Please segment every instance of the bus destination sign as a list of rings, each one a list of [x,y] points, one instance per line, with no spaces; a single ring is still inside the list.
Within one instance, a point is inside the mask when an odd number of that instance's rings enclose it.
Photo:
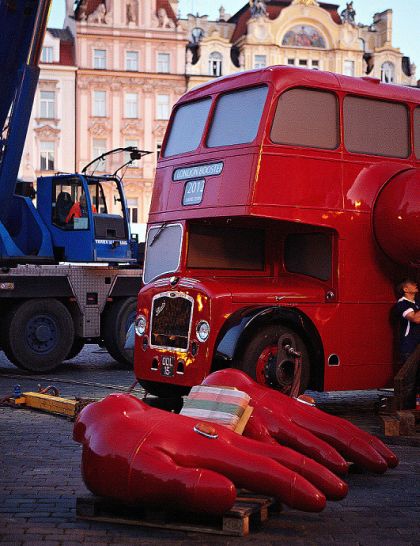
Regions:
[[[217,162],[208,164],[196,165],[188,167],[184,167],[174,170],[173,175],[173,181],[179,181],[207,176],[215,176],[221,174],[223,167],[223,162]]]

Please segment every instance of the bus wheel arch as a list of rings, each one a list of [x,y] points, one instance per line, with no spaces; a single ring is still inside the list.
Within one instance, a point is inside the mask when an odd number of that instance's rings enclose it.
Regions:
[[[323,390],[324,360],[324,353],[321,339],[315,326],[309,317],[296,308],[274,307],[248,309],[245,314],[243,310],[231,316],[222,331],[217,345],[214,369],[231,366],[243,369],[257,381],[262,382],[261,374],[266,373],[269,377],[268,382],[275,382],[274,374],[276,374],[274,363],[276,359],[278,339],[283,336],[282,345],[290,344],[302,352],[303,359],[302,366],[302,386],[317,390]],[[263,348],[255,364],[255,372],[249,367],[250,363],[246,364],[245,360],[252,359],[251,353],[255,357],[258,347],[264,347],[264,340],[265,335],[271,340],[268,344],[268,351],[263,355]],[[286,383],[291,365],[284,353],[282,359]],[[230,339],[229,351],[226,351],[226,339]],[[270,356],[270,352],[276,354]]]

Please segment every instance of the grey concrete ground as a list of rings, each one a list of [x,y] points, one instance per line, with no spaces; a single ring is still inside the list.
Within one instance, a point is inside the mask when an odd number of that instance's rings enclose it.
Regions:
[[[393,448],[401,460],[399,466],[380,477],[366,473],[353,473],[348,476],[350,491],[345,500],[329,504],[321,514],[309,514],[287,509],[269,519],[260,530],[242,538],[236,538],[82,521],[75,518],[75,497],[87,494],[80,472],[81,447],[72,441],[72,423],[67,419],[31,410],[6,408],[0,409],[0,544],[38,545],[145,544],[183,545],[198,542],[202,544],[315,545],[420,545],[420,449],[416,441],[399,441]],[[132,372],[120,368],[107,354],[95,346],[88,346],[77,358],[51,373],[37,377],[24,375],[9,363],[0,352],[0,397],[12,393],[14,384],[19,383],[24,390],[37,390],[37,384],[58,386],[61,396],[76,396],[99,398],[109,393],[127,389],[134,380]],[[367,430],[380,433],[379,421],[374,411],[382,393],[376,391],[317,396],[320,404],[329,411],[343,415]]]

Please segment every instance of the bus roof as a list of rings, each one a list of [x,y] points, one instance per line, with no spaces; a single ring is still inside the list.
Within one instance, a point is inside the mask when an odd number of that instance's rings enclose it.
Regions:
[[[382,83],[379,79],[368,77],[351,77],[329,72],[277,65],[261,69],[251,70],[224,76],[197,86],[182,96],[178,103],[195,100],[209,95],[236,89],[243,87],[271,82],[274,88],[278,91],[293,87],[317,87],[334,90],[339,90],[387,99],[400,101],[420,103],[420,89],[399,85]]]

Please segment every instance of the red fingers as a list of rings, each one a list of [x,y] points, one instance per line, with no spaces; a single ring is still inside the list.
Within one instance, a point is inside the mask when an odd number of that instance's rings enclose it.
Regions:
[[[246,438],[240,447],[254,453],[264,453],[264,455],[273,459],[302,476],[316,487],[330,500],[339,500],[345,497],[348,491],[347,484],[324,466],[312,459],[304,456],[291,449],[280,445],[275,442],[268,445],[261,446],[260,442]]]
[[[340,475],[344,471],[343,458],[337,453],[371,471],[380,473],[385,471],[388,467],[393,468],[398,464],[398,458],[381,441],[343,419],[329,415],[317,409],[299,402],[269,388],[258,384],[240,370],[226,369],[215,372],[206,378],[203,383],[207,385],[222,385],[233,386],[244,391],[251,396],[251,403],[255,408],[253,418],[259,421],[255,426],[250,420],[243,434],[261,438],[264,442],[270,436],[316,460]]]

